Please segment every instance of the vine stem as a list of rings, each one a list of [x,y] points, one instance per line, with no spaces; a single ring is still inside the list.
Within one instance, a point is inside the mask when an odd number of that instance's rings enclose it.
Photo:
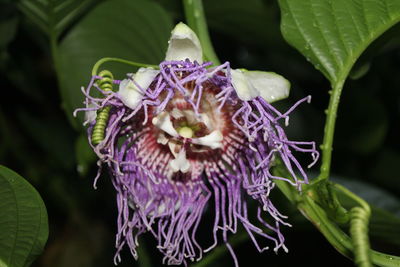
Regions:
[[[334,223],[329,219],[324,209],[319,206],[312,198],[312,192],[309,191],[308,194],[303,196],[302,201],[298,203],[298,207],[302,212],[321,232],[334,247],[342,254],[347,257],[352,259],[355,255],[354,246],[353,240],[345,233]],[[373,263],[379,266],[392,267],[400,267],[400,257],[379,252],[368,248],[368,253],[370,254],[371,260]],[[355,195],[350,192],[353,197]]]
[[[314,224],[334,248],[343,255],[351,259],[355,256],[353,239],[341,229],[328,215],[326,209],[320,206],[315,200],[318,195],[315,188],[312,187],[300,194],[298,192],[294,187],[288,185],[286,182],[277,180],[275,182],[277,186],[290,201],[297,206],[303,215]],[[378,266],[393,267],[400,267],[400,257],[379,252],[372,249],[368,249],[372,263]],[[350,198],[354,200],[364,209],[370,210],[368,203],[346,188],[338,184],[333,184],[334,188],[343,193]],[[274,168],[274,175],[284,175],[279,168]]]
[[[334,187],[358,203],[361,207],[353,207],[350,212],[350,234],[352,241],[353,248],[354,260],[357,266],[364,267],[372,267],[369,238],[368,233],[368,228],[371,211],[369,204],[361,198],[353,193],[349,190],[343,186],[338,184],[334,184]]]
[[[319,177],[313,182],[315,183],[319,182],[323,180],[327,180],[329,176],[332,156],[332,149],[334,134],[335,126],[337,115],[338,108],[340,100],[341,93],[344,85],[345,79],[338,79],[339,82],[335,83],[332,90],[329,91],[330,95],[329,105],[327,110],[325,111],[327,116],[324,131],[324,135],[323,144],[321,145],[322,155],[322,162]]]
[[[189,27],[196,33],[199,38],[203,51],[205,59],[211,61],[216,65],[220,65],[220,62],[216,54],[210,39],[207,25],[203,7],[202,0],[183,0],[183,4],[185,13],[186,20]]]

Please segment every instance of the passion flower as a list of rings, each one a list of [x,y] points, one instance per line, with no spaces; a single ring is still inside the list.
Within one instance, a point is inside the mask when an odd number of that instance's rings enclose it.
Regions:
[[[281,248],[287,252],[280,227],[287,224],[285,216],[279,213],[269,198],[275,179],[284,180],[297,187],[308,182],[306,173],[292,152],[296,151],[310,153],[315,163],[319,155],[313,142],[289,141],[279,121],[283,119],[287,122],[289,113],[300,103],[310,99],[306,98],[299,101],[286,113],[281,113],[270,104],[274,101],[287,97],[290,85],[286,79],[274,73],[231,69],[228,62],[218,66],[202,61],[202,50],[196,34],[181,22],[173,29],[165,61],[159,63],[159,69],[141,68],[134,74],[128,74],[126,79],[112,81],[120,86],[118,91],[102,90],[95,81],[105,77],[94,76],[88,88],[84,90],[86,107],[78,110],[86,111],[89,136],[93,134],[97,125],[104,125],[104,137],[90,144],[99,157],[99,166],[106,165],[111,174],[112,181],[117,192],[118,226],[115,263],[120,261],[120,252],[125,245],[129,247],[133,256],[137,259],[138,236],[149,231],[158,241],[158,249],[164,254],[164,263],[180,264],[201,259],[203,253],[209,251],[217,245],[219,232],[238,265],[232,249],[228,242],[228,233],[237,233],[239,223],[243,226],[260,252],[269,248],[260,246],[255,236],[271,240],[275,251]],[[197,230],[205,213],[214,216],[210,233],[211,242],[206,248],[197,241]],[[283,161],[292,178],[274,176],[270,170],[276,157]],[[247,201],[252,199],[259,203],[255,216],[258,223],[251,220]],[[104,97],[96,98],[91,95],[91,89],[99,90]],[[106,110],[106,116],[99,115]]]

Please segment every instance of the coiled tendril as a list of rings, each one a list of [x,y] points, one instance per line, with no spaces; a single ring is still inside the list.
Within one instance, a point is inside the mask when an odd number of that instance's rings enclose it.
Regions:
[[[111,106],[106,106],[98,111],[97,114],[96,118],[96,122],[94,126],[91,138],[91,141],[93,145],[97,145],[102,141],[104,140],[105,132],[105,128],[107,125]],[[107,70],[102,70],[99,74],[100,78],[97,82],[98,85],[101,90],[106,91],[112,91],[113,89],[113,76],[111,72]]]
[[[368,227],[370,215],[370,210],[368,206],[368,208],[362,207],[353,207],[350,212],[350,234],[352,238],[353,244],[354,260],[357,266],[362,267],[372,267],[371,260],[369,240],[368,233]]]

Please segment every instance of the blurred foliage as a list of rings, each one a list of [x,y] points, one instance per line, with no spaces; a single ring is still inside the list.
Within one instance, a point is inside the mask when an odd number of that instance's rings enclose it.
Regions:
[[[3,1],[0,5],[0,76],[3,95],[0,99],[0,163],[18,172],[38,189],[48,208],[50,235],[45,252],[33,265],[42,267],[59,266],[111,266],[114,253],[114,235],[116,228],[115,192],[106,174],[99,181],[97,191],[93,190],[92,183],[97,171],[94,156],[88,148],[79,121],[72,119],[71,113],[82,101],[80,86],[86,86],[90,78],[92,64],[100,57],[117,56],[148,63],[155,63],[163,58],[172,23],[184,20],[180,0],[145,0],[81,1],[68,1],[69,7],[49,21],[41,12],[36,13],[29,9],[29,2],[42,3],[61,3],[57,1],[25,1]],[[400,218],[398,207],[400,192],[399,175],[396,169],[400,161],[400,123],[400,75],[392,73],[399,71],[400,41],[392,34],[378,39],[372,56],[362,57],[362,68],[354,76],[356,80],[347,81],[339,111],[334,145],[332,173],[344,178],[339,181],[347,186],[350,182],[353,190],[374,204],[371,224],[372,248],[395,253],[400,250],[398,225]],[[292,82],[291,98],[276,105],[282,111],[302,97],[310,94],[313,98],[311,105],[301,105],[292,117],[288,133],[292,139],[322,141],[325,108],[328,102],[330,84],[304,57],[285,42],[280,32],[280,11],[277,1],[265,0],[231,1],[225,0],[204,0],[211,37],[221,61],[229,60],[232,66],[278,72]],[[243,266],[250,257],[271,266],[288,266],[294,264],[309,266],[351,266],[352,262],[342,257],[326,241],[285,199],[278,191],[272,196],[294,227],[283,229],[290,254],[258,253],[249,240],[240,244],[235,249]],[[126,250],[123,254],[123,262],[118,266],[159,266],[161,260],[153,239],[148,235],[142,241],[139,261],[135,262]],[[231,266],[229,252],[208,266]],[[378,204],[377,199],[390,200],[390,204]],[[120,69],[120,73],[131,72],[135,69]],[[377,198],[371,198],[371,192],[377,192]],[[56,32],[54,37],[48,32]],[[328,69],[325,74],[330,77]]]

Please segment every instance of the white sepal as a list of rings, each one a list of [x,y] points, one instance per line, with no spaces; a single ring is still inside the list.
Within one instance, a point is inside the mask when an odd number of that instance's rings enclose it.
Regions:
[[[253,86],[259,93],[260,96],[270,103],[283,99],[288,97],[290,90],[290,85],[289,81],[282,76],[278,74],[272,72],[254,71],[245,71],[244,74],[248,79]]]
[[[140,68],[135,75],[134,73],[131,79],[126,79],[122,80],[119,86],[118,96],[125,105],[132,109],[136,108],[142,99],[143,95],[142,90],[146,90],[150,85],[159,72],[160,71],[150,68]]]
[[[232,69],[231,72],[232,84],[239,98],[244,101],[248,101],[255,98],[255,97],[259,96],[259,93],[249,80],[247,76],[244,74],[245,72],[239,69]]]
[[[184,60],[188,59],[193,62],[196,61],[199,63],[202,63],[202,48],[199,40],[196,34],[185,24],[181,22],[182,23],[178,23],[172,31],[165,59],[168,61],[175,60]]]

